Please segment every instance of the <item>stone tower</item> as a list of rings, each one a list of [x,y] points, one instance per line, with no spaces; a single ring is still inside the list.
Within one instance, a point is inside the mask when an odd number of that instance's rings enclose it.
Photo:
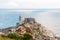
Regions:
[[[19,23],[21,20],[22,16],[20,14],[19,17]]]
[[[20,15],[19,16],[19,24],[23,24],[25,19]]]

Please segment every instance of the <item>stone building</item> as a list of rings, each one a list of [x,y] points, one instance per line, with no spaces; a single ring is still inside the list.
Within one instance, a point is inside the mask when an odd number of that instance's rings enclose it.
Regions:
[[[35,23],[35,19],[33,18],[24,18],[21,16],[19,16],[19,24],[27,24],[27,23],[31,24]]]

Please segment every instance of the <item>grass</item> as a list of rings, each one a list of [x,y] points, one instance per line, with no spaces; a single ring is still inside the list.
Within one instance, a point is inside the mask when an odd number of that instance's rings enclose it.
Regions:
[[[15,33],[11,33],[7,36],[3,35],[0,35],[0,40],[26,40],[33,39],[31,34],[30,33],[26,33],[23,35],[19,35]]]
[[[0,40],[15,40],[7,37],[1,37],[0,35]]]

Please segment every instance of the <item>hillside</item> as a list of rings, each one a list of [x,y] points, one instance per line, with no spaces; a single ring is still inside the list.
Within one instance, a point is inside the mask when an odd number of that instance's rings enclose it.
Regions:
[[[0,29],[0,34],[4,34],[5,35],[11,32],[15,32],[21,35],[22,35],[27,32],[32,34],[34,40],[57,40],[57,38],[55,38],[56,36],[53,32],[44,26],[36,22],[34,18],[22,18],[20,15],[19,17],[19,23],[16,23],[16,26],[3,29]]]

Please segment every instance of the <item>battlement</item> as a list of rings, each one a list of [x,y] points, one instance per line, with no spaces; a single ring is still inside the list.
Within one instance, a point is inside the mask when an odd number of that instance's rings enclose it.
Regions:
[[[33,18],[25,18],[24,23],[31,23],[31,24],[35,23],[35,19]]]
[[[28,23],[32,24],[35,23],[35,19],[33,18],[24,18],[20,16],[19,17],[19,24],[23,24],[24,22],[24,24]]]

